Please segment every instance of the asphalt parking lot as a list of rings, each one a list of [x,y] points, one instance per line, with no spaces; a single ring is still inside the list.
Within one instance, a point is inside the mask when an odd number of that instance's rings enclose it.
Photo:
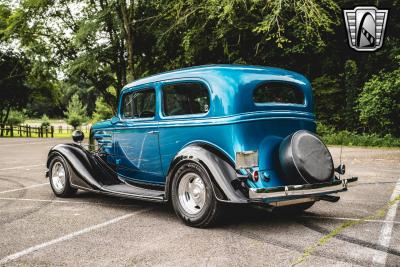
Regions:
[[[51,146],[66,140],[54,139],[0,139],[0,265],[12,266],[289,266],[297,263],[301,266],[369,266],[373,265],[400,266],[400,212],[397,201],[389,202],[400,194],[400,150],[389,149],[343,148],[342,159],[347,168],[346,176],[359,176],[359,183],[347,192],[342,194],[339,203],[319,202],[301,216],[290,216],[249,208],[229,208],[220,225],[210,229],[196,229],[185,226],[177,218],[169,206],[100,195],[81,191],[74,197],[65,199],[55,198],[44,175],[47,152]],[[330,147],[333,157],[338,163],[340,147]]]

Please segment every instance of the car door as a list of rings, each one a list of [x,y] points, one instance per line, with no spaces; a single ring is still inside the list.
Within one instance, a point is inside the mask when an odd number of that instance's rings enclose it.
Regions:
[[[161,164],[159,149],[158,120],[156,112],[156,91],[154,87],[148,87],[127,92],[122,95],[122,100],[120,108],[120,115],[121,119],[114,131],[114,137],[117,171],[120,178],[127,181],[144,183],[149,184],[160,184],[164,183],[164,179]]]

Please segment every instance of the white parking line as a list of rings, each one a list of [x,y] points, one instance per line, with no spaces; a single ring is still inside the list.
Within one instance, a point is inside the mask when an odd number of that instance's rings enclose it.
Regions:
[[[9,201],[17,201],[36,202],[45,202],[58,203],[77,204],[97,205],[110,206],[127,207],[131,207],[135,205],[131,204],[123,204],[103,203],[99,202],[83,201],[75,201],[51,199],[41,199],[21,198],[9,198],[5,197],[7,198],[0,198],[0,200]]]
[[[380,220],[366,220],[357,218],[341,217],[320,216],[315,216],[303,215],[302,218],[322,219],[329,219],[343,221],[361,221],[365,222],[382,223],[387,223],[400,224],[400,221],[396,221]]]
[[[14,167],[4,168],[0,169],[0,171],[6,170],[21,169],[27,168],[38,167],[40,166],[45,167],[45,164],[41,163],[43,164],[30,165],[20,166]]]
[[[385,219],[387,221],[389,221],[382,226],[378,244],[386,248],[387,249],[389,248],[392,234],[393,226],[393,222],[389,222],[394,220],[396,216],[396,212],[398,207],[399,201],[396,202],[396,203],[391,206],[390,207],[387,212]],[[380,251],[376,250],[374,254],[373,261],[373,265],[380,265],[384,266],[386,265],[387,255],[387,251]],[[400,194],[400,179],[399,179],[396,184],[393,192],[391,196],[390,201],[394,201]]]
[[[28,143],[14,143],[0,144],[0,147],[9,146],[25,145],[43,144],[47,144],[44,142],[28,142],[30,143],[26,142]]]
[[[39,250],[58,243],[69,240],[73,238],[92,231],[118,222],[125,219],[129,218],[133,215],[145,212],[150,209],[145,209],[141,210],[120,216],[108,221],[88,227],[83,229],[66,235],[37,245],[33,246],[21,251],[14,254],[9,255],[5,257],[0,260],[0,265],[2,265],[26,255]]]
[[[45,183],[32,185],[30,186],[20,188],[7,190],[5,191],[1,191],[0,194],[13,192],[18,191],[24,190],[26,189],[38,187],[50,184],[47,182]]]

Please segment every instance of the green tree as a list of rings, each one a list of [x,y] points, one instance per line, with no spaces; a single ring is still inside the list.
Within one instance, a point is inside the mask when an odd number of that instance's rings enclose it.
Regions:
[[[131,79],[136,78],[134,57],[133,52],[134,35],[132,30],[134,26],[135,16],[143,14],[136,12],[137,6],[141,4],[136,1],[114,0],[103,0],[95,1],[85,0],[78,3],[74,0],[22,0],[7,20],[7,26],[2,32],[6,38],[20,40],[23,50],[35,59],[36,66],[44,73],[52,76],[40,81],[51,81],[57,78],[57,71],[62,70],[72,81],[80,81],[94,86],[99,93],[103,95],[105,101],[115,109],[116,101],[123,86],[127,84],[128,77]],[[114,87],[115,94],[110,93],[109,87]]]
[[[20,110],[26,106],[30,92],[30,88],[26,86],[26,82],[29,63],[26,59],[23,54],[17,54],[11,51],[4,52],[0,52],[0,123],[4,123],[7,122],[11,109],[16,110]]]
[[[68,110],[64,113],[67,118],[67,123],[71,125],[75,129],[82,124],[82,123],[87,121],[86,108],[86,106],[82,104],[77,94],[74,94],[71,99],[68,105],[67,109]]]
[[[356,129],[358,125],[358,115],[359,113],[357,109],[357,102],[359,91],[359,80],[358,69],[355,60],[349,60],[345,62],[344,83],[344,87],[346,96],[345,103],[345,113],[344,111],[345,118],[344,122],[347,129]]]
[[[102,97],[98,97],[96,101],[95,107],[95,111],[93,114],[92,118],[93,122],[101,121],[103,120],[110,119],[114,114],[110,106],[107,105]]]
[[[30,34],[26,32],[25,39],[19,38],[15,32],[9,32],[17,26],[13,24],[17,12],[14,8],[21,1],[4,1],[0,0],[0,48],[3,53],[12,53],[20,59],[15,61],[23,64],[25,78],[19,77],[19,82],[21,82],[28,88],[23,99],[27,99],[26,112],[27,116],[36,116],[45,113],[52,113],[57,112],[58,105],[57,96],[57,91],[54,85],[56,84],[56,70],[51,68],[55,66],[48,58],[51,58],[51,53],[36,53],[33,51],[44,51],[43,47],[37,47],[33,50],[23,49],[26,40]],[[32,32],[30,38],[35,38]]]
[[[332,26],[338,23],[338,16],[340,10],[333,0],[316,1],[312,0],[288,1],[244,1],[216,0],[190,1],[174,0],[136,1],[118,0],[80,1],[78,5],[75,0],[22,0],[7,21],[7,26],[3,33],[10,39],[19,39],[25,51],[37,61],[39,66],[55,77],[56,70],[62,69],[69,77],[92,84],[103,96],[105,101],[115,109],[120,90],[130,80],[152,73],[179,67],[211,63],[240,63],[261,64],[275,59],[283,54],[298,55],[307,63],[306,54],[317,52],[325,47],[324,36],[332,33]],[[110,87],[115,89],[115,95],[109,92]],[[289,60],[281,66],[289,66]],[[286,62],[281,60],[275,62]]]
[[[324,75],[315,79],[314,79],[312,84],[314,92],[315,100],[315,109],[318,120],[323,123],[330,125],[339,126],[341,121],[341,115],[343,110],[343,106],[344,98],[343,90],[340,85],[340,80],[336,78],[331,77],[327,75]]]
[[[363,88],[358,101],[358,109],[360,112],[360,122],[363,124],[365,128],[373,132],[381,134],[393,134],[398,137],[400,136],[400,68],[391,72],[385,73],[383,72],[378,75],[374,75],[368,82],[366,82]]]

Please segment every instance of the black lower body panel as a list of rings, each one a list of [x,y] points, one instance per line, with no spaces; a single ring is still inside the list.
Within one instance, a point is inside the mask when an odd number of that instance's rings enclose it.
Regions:
[[[124,197],[130,198],[147,200],[161,202],[166,201],[164,188],[154,189],[146,188],[129,184],[119,178],[114,169],[98,155],[88,151],[82,147],[75,144],[62,144],[54,147],[50,150],[47,165],[48,169],[52,158],[56,155],[60,155],[67,161],[68,169],[71,181],[71,186],[80,189]]]

